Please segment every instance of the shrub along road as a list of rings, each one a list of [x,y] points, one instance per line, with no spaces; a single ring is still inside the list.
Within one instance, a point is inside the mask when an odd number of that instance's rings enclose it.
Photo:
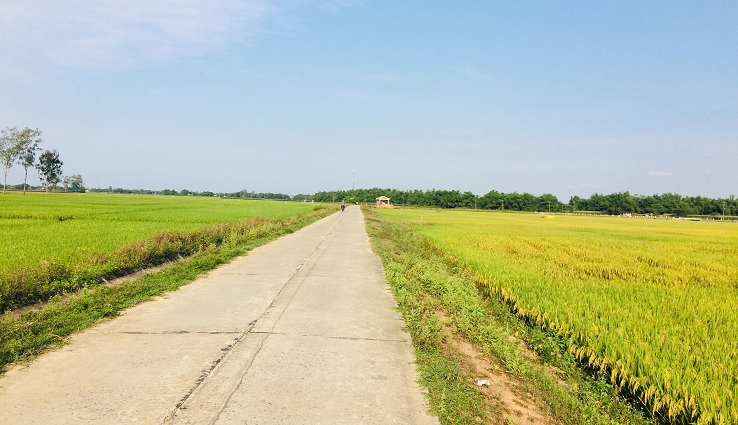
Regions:
[[[73,337],[65,348],[45,354],[27,367],[15,366],[0,381],[0,423],[167,423],[182,424],[381,423],[436,424],[438,419],[430,417],[416,382],[412,345],[385,282],[381,262],[371,251],[359,208],[352,207],[265,246],[259,248],[187,286],[154,301],[135,306],[119,317]]]

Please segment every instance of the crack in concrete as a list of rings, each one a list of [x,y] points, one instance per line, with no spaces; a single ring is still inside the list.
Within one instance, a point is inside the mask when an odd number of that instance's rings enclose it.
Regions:
[[[276,335],[289,336],[310,337],[331,339],[338,340],[363,341],[390,342],[406,343],[410,341],[400,339],[386,339],[380,338],[362,337],[340,336],[331,335],[309,334],[303,334],[280,332],[252,331],[251,334],[257,334]]]
[[[303,268],[324,246],[330,246],[330,243],[326,244],[329,238],[331,243],[334,237],[335,229],[345,220],[341,218],[325,237],[321,241],[313,251],[300,263],[291,276],[280,289],[266,310],[256,320],[252,322],[247,330],[242,333],[235,339],[234,343],[222,349],[222,355],[212,363],[210,367],[202,373],[188,393],[177,404],[172,412],[164,418],[163,424],[171,423],[175,419],[178,412],[183,409],[186,402],[195,392],[212,372],[233,349],[237,345],[249,334],[257,334],[257,332],[252,332],[253,326],[275,307],[276,302],[285,290],[293,281],[298,275]],[[254,354],[251,357],[241,377],[236,385],[229,391],[228,395],[220,406],[216,416],[207,423],[211,425],[217,422],[226,406],[232,397],[242,385],[245,377],[262,348],[268,336],[260,342],[260,343]],[[272,325],[270,331],[273,330],[282,315],[291,302],[296,292],[310,274],[309,269]],[[310,269],[312,269],[326,250],[323,249],[313,263]]]
[[[195,382],[195,384],[175,406],[174,410],[164,419],[163,423],[165,424],[171,421],[175,417],[176,413],[196,390],[231,351],[250,331],[254,327],[258,321],[258,319],[249,323],[246,331],[240,333],[238,337],[234,341],[234,342],[221,349],[221,354],[207,369],[203,370],[201,374]]]
[[[311,266],[297,286],[295,290],[287,301],[284,307],[272,324],[269,332],[272,332],[274,328],[279,321],[301,286],[310,274],[310,272],[320,259],[332,242],[335,235],[335,231],[338,226],[344,222],[343,216],[325,237],[312,253],[303,261],[296,271],[283,287],[282,287],[277,295],[273,300],[270,306],[262,315],[262,317],[267,314],[271,308],[275,307],[276,302],[293,279],[297,276],[299,272],[312,258],[317,253],[321,251]],[[263,348],[264,344],[268,338],[268,332],[267,337],[263,339],[246,367],[238,382],[225,399],[218,410],[217,414],[209,424],[212,425],[218,421],[222,413],[232,397],[240,388],[254,361]]]
[[[198,331],[176,330],[171,331],[125,331],[106,333],[102,334],[109,335],[117,334],[136,335],[161,335],[184,334],[202,334],[206,335],[229,334],[233,334],[237,335],[243,333],[243,331]]]

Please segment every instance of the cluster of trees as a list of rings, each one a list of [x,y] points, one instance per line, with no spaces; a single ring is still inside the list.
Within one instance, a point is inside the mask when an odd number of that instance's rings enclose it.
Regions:
[[[240,191],[232,193],[222,193],[216,194],[223,197],[235,198],[258,199],[283,200],[292,200],[293,198],[289,195],[281,193],[261,192],[255,192],[244,189]]]
[[[705,216],[728,215],[738,214],[738,201],[733,195],[728,198],[715,199],[703,197],[686,197],[670,193],[659,195],[633,195],[628,192],[624,192],[607,195],[594,194],[588,198],[574,196],[565,204],[552,194],[545,194],[538,196],[527,193],[503,193],[494,190],[480,197],[470,192],[461,192],[457,190],[433,190],[423,191],[417,190],[407,191],[392,189],[371,188],[354,190],[318,192],[309,198],[319,202],[334,202],[352,198],[361,203],[374,203],[377,197],[384,195],[390,197],[393,205],[401,205],[446,208],[460,208],[538,212],[570,212],[584,211],[615,215],[630,213],[635,214],[672,215],[680,217],[701,215]]]
[[[59,183],[63,182],[65,190],[84,191],[84,184],[80,175],[75,175],[62,178],[62,163],[56,150],[46,150],[42,152],[40,147],[42,130],[27,128],[20,130],[15,127],[7,127],[0,132],[0,161],[2,165],[4,178],[3,193],[7,191],[7,176],[13,165],[21,165],[24,169],[24,182],[22,187],[24,194],[27,190],[28,169],[34,167],[37,171],[46,193],[51,188],[55,188]]]
[[[598,211],[608,214],[617,215],[627,213],[660,215],[667,214],[680,217],[693,216],[712,216],[725,215],[729,216],[738,214],[738,199],[733,195],[727,198],[720,198],[716,199],[705,197],[687,197],[672,193],[657,195],[632,195],[628,192],[622,192],[608,195],[595,194],[585,199],[575,196],[571,198],[570,204],[578,210],[585,210]]]
[[[85,192],[86,190],[82,176],[78,174],[75,174],[71,176],[65,176],[62,181],[65,192],[71,191],[72,192]]]
[[[107,188],[94,188],[89,190],[92,192],[129,194],[154,194],[172,196],[195,196],[212,197],[214,196],[232,198],[255,199],[290,200],[293,198],[286,194],[278,193],[259,193],[246,190],[246,189],[236,192],[229,193],[223,192],[202,191],[200,192],[183,189],[179,191],[171,189],[158,190],[136,189],[113,188],[112,186]]]
[[[84,185],[84,182],[81,175],[77,174],[70,176],[64,176],[62,180],[62,185],[65,192],[84,192],[87,190]],[[27,184],[26,185],[22,184],[10,184],[5,187],[8,189],[21,191],[24,190],[24,185],[27,190],[35,190],[37,191],[44,190],[44,185],[37,185]]]
[[[350,198],[354,198],[363,203],[374,203],[376,198],[383,195],[389,197],[394,205],[402,205],[428,207],[451,208],[488,209],[492,210],[499,209],[520,211],[560,211],[563,205],[554,195],[548,194],[537,196],[527,193],[513,193],[505,194],[496,191],[492,191],[481,197],[477,196],[470,191],[463,192],[456,190],[430,190],[426,191],[416,190],[408,191],[389,189],[372,188],[346,191],[319,192],[312,196],[315,201],[324,202],[330,202]]]
[[[107,188],[93,188],[87,189],[91,192],[106,193],[131,194],[161,194],[161,192],[159,191],[143,189],[135,189],[113,188],[111,185]]]

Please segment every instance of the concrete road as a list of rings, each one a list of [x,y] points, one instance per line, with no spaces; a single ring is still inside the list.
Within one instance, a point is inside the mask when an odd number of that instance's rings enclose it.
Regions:
[[[380,260],[371,250],[359,207],[353,207],[257,249],[174,293],[129,309],[122,316],[72,338],[68,346],[40,357],[28,367],[16,367],[0,379],[0,424],[78,424],[83,423],[206,424],[438,424],[437,419],[426,414],[427,407],[417,385],[412,348],[385,281]]]

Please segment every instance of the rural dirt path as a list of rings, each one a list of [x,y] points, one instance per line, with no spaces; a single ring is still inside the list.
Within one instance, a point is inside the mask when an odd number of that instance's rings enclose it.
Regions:
[[[0,381],[0,423],[25,424],[133,423],[148,424],[438,424],[437,419],[426,414],[426,406],[417,383],[412,346],[385,281],[380,260],[371,250],[359,207],[352,207],[251,252],[174,293],[129,309],[120,317],[71,338],[70,345],[44,355],[27,367],[13,367]]]

